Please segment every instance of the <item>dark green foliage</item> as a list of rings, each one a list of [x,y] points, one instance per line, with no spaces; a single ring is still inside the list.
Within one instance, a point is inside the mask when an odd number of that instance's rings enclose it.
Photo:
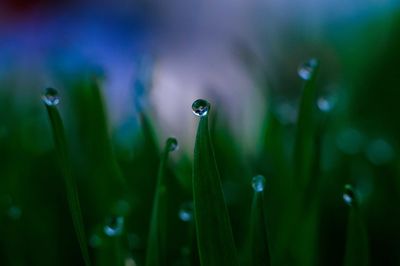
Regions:
[[[228,214],[224,198],[220,179],[211,142],[208,125],[208,114],[200,118],[197,134],[194,154],[193,177],[193,190],[194,206],[198,247],[201,265],[208,265],[212,266],[223,265],[238,265],[237,257]]]

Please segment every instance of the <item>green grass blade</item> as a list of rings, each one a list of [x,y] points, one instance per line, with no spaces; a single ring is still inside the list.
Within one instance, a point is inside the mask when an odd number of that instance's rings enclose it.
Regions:
[[[270,250],[268,238],[268,231],[267,224],[265,207],[264,194],[265,178],[262,176],[255,176],[253,179],[253,184],[254,192],[252,204],[251,209],[250,221],[249,226],[249,233],[247,241],[247,246],[246,263],[243,265],[262,265],[267,266],[271,265],[270,258]]]
[[[310,74],[310,77],[305,83],[299,109],[296,134],[294,150],[294,182],[299,185],[301,189],[308,184],[309,179],[313,162],[313,145],[315,133],[316,95],[317,95],[316,80],[319,70],[319,62],[315,60],[315,64]]]
[[[209,104],[203,101],[207,105],[201,106],[196,106],[196,101],[193,106],[194,113],[200,116],[200,121],[198,127],[194,151],[193,184],[194,211],[195,215],[197,237],[199,254],[201,265],[208,266],[223,266],[227,265],[231,266],[238,265],[237,256],[227,209],[222,190],[220,178],[217,167],[209,133],[208,120]]]
[[[82,215],[81,211],[76,183],[73,177],[70,164],[69,159],[66,140],[63,123],[58,110],[55,105],[45,104],[48,114],[52,129],[53,136],[55,144],[56,151],[58,155],[60,166],[62,170],[66,187],[68,202],[74,226],[84,261],[86,266],[90,266],[91,264],[89,254],[84,227]]]
[[[169,138],[166,143],[160,163],[158,175],[157,185],[154,198],[152,215],[150,229],[147,246],[146,265],[149,266],[160,266],[167,265],[167,221],[166,223],[168,210],[167,211],[168,199],[168,190],[167,173],[166,175],[168,157],[169,153],[177,148],[177,141],[173,138]]]
[[[344,264],[346,266],[365,266],[369,265],[369,251],[368,238],[366,228],[361,216],[358,202],[357,198],[349,185],[346,185],[345,190],[344,199],[346,203],[350,206],[347,229],[347,239]]]

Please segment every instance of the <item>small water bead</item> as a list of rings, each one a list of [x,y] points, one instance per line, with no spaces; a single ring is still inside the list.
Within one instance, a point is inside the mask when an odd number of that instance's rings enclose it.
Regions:
[[[198,116],[202,117],[207,115],[210,108],[210,104],[205,100],[201,99],[197,99],[199,100],[194,101],[192,105],[192,109],[194,114]]]
[[[352,206],[354,202],[355,198],[355,194],[353,188],[350,184],[346,184],[344,187],[343,198],[344,201],[347,205]]]
[[[42,101],[48,106],[54,106],[58,105],[60,101],[60,96],[59,98],[58,92],[56,89],[52,88],[47,88],[42,96]]]
[[[257,175],[252,178],[252,186],[254,191],[257,192],[262,192],[264,190],[266,181],[265,177],[261,175]]]
[[[171,152],[177,150],[179,147],[177,140],[174,138],[168,138],[166,142],[166,144],[169,152],[170,150]]]
[[[115,216],[107,219],[106,224],[104,227],[104,232],[106,235],[111,237],[120,235],[123,231],[124,225],[124,217],[120,216]]]
[[[180,219],[185,222],[188,222],[192,220],[193,218],[193,203],[191,202],[185,202],[187,203],[183,203],[181,206],[178,214]]]
[[[369,144],[366,151],[366,155],[367,157],[373,164],[378,165],[382,165],[392,161],[395,156],[395,152],[393,148],[386,140],[382,139],[376,139]]]
[[[313,75],[314,72],[316,67],[318,66],[318,60],[314,58],[312,58],[307,61],[301,64],[298,68],[298,75],[304,80],[310,80]]]
[[[331,101],[330,101],[326,98],[322,97],[317,100],[317,105],[320,111],[321,110],[323,112],[328,112],[332,109],[333,105]]]

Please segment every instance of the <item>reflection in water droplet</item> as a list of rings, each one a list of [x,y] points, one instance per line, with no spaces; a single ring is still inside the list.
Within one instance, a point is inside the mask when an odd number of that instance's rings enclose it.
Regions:
[[[366,151],[367,158],[374,164],[377,165],[382,165],[391,161],[392,161],[395,156],[395,152],[393,148],[388,142],[383,139],[376,139],[369,144]]]
[[[343,130],[337,135],[336,141],[338,148],[343,152],[349,154],[356,154],[361,151],[362,147],[363,147],[365,138],[361,132],[355,129],[352,128],[348,128]]]
[[[266,181],[265,177],[261,175],[257,175],[252,178],[252,186],[254,191],[257,192],[262,192],[264,190]]]
[[[199,100],[194,101],[192,105],[192,110],[195,115],[202,117],[207,115],[210,108],[210,104],[205,100],[201,99],[197,99]]]
[[[314,58],[312,58],[302,64],[298,67],[298,75],[304,80],[310,80],[313,75],[314,71],[318,64],[318,60]]]
[[[167,139],[166,144],[168,151],[174,151],[178,149],[179,148],[178,143],[176,139],[171,137]]]
[[[355,199],[355,196],[353,188],[350,184],[346,184],[344,187],[343,198],[344,201],[347,205],[352,206]]]
[[[14,220],[18,220],[21,217],[22,213],[21,209],[16,206],[12,206],[8,209],[7,213],[9,217],[10,218]]]
[[[178,214],[180,219],[185,222],[188,222],[192,220],[193,218],[193,203],[191,202],[186,202],[181,205],[181,206]]]
[[[52,88],[47,88],[43,94],[42,96],[42,100],[46,105],[50,106],[54,106],[58,105],[60,101],[60,96],[59,98],[58,92],[56,89]]]
[[[101,237],[96,234],[94,234],[90,237],[89,241],[89,245],[93,248],[96,248],[100,246],[101,246],[103,241]]]
[[[323,97],[322,97],[317,100],[317,105],[319,109],[323,112],[329,112],[332,108],[332,103],[327,99]]]
[[[106,224],[104,227],[104,233],[109,236],[111,237],[119,235],[122,233],[124,225],[124,217],[120,216],[116,216],[107,219]]]

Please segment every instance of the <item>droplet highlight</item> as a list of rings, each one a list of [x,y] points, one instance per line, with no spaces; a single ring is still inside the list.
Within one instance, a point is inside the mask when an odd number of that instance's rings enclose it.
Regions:
[[[181,206],[178,214],[180,219],[181,220],[185,222],[190,222],[193,218],[193,203],[191,202],[185,202],[187,203],[183,203]]]
[[[208,101],[201,99],[197,99],[199,100],[194,101],[192,105],[192,110],[195,115],[198,116],[202,117],[207,115],[209,111],[210,107],[210,105]]]
[[[178,143],[176,139],[171,137],[167,139],[166,144],[168,151],[172,152],[173,151],[177,150],[179,147]]]
[[[344,187],[343,198],[344,202],[349,206],[353,206],[355,199],[355,194],[353,188],[350,184],[346,184]]]
[[[298,67],[298,71],[297,71],[300,78],[304,80],[310,80],[312,77],[316,68],[318,65],[318,60],[314,58],[312,58],[307,61],[303,63]]]
[[[318,99],[317,102],[318,109],[323,112],[328,112],[332,109],[333,105],[332,102],[327,99],[327,98],[322,97]]]
[[[266,181],[265,177],[261,175],[257,175],[252,178],[252,187],[255,192],[260,192],[264,191]]]
[[[124,217],[120,216],[114,216],[116,217],[111,217],[107,219],[106,224],[104,227],[104,232],[106,235],[111,237],[120,235],[123,231],[124,225]]]
[[[60,101],[60,96],[59,98],[58,92],[56,89],[52,88],[47,88],[43,94],[42,97],[42,101],[48,106],[54,106],[58,105]]]

